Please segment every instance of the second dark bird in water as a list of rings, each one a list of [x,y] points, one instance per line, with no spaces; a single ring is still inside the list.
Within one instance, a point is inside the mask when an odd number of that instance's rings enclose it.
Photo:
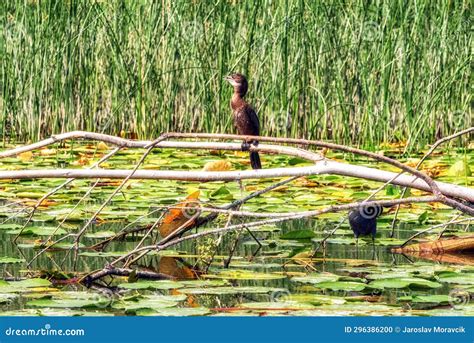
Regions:
[[[357,208],[349,212],[349,223],[352,230],[356,239],[360,236],[372,235],[372,241],[374,241],[376,233],[377,223],[377,218],[382,214],[383,210],[381,206],[372,204],[369,202],[361,205]]]
[[[260,125],[259,120],[255,111],[244,99],[248,89],[248,83],[246,78],[244,75],[236,73],[228,76],[225,79],[234,87],[234,93],[231,100],[231,106],[233,113],[234,124],[236,127],[239,135],[251,135],[256,136],[260,135]],[[261,161],[258,152],[252,151],[250,153],[250,161],[253,169],[261,169]],[[242,150],[249,150],[249,144],[258,145],[258,140],[251,140],[249,141],[245,141],[242,145]]]

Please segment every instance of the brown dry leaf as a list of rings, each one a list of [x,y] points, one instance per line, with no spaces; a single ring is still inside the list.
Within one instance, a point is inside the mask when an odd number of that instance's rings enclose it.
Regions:
[[[250,186],[245,186],[245,190],[248,191],[252,192],[257,190],[260,188],[256,185],[248,185]]]
[[[203,171],[227,171],[231,169],[232,165],[229,161],[221,160],[222,161],[217,161],[207,162],[203,168]]]
[[[57,204],[57,202],[53,200],[49,199],[45,199],[41,202],[40,206],[43,207],[47,207],[52,206]]]
[[[380,148],[391,149],[395,150],[399,149],[403,149],[406,147],[407,143],[406,141],[401,141],[399,142],[387,142],[380,144]]]
[[[97,145],[97,149],[100,150],[109,150],[109,147],[103,142],[99,142]]]
[[[196,209],[188,207],[199,207],[198,198],[199,200],[200,191],[196,191],[188,196],[184,201],[180,202],[171,208],[166,212],[164,216],[161,224],[159,227],[160,234],[163,239],[179,228],[184,225],[187,227],[194,225],[194,220],[190,220],[195,213]]]
[[[316,182],[308,179],[307,177],[302,177],[295,180],[295,185],[305,187],[318,187],[319,185],[320,184]]]
[[[47,156],[56,155],[57,151],[56,149],[44,149],[40,150],[40,155],[43,156]]]
[[[249,152],[235,151],[234,152],[234,156],[239,157],[247,157],[248,153]]]
[[[71,164],[77,166],[85,166],[90,164],[90,160],[86,155],[82,155],[78,160],[72,162]]]
[[[17,159],[18,158],[23,162],[27,162],[33,159],[33,153],[31,151],[27,151],[22,153],[21,153],[17,155]]]
[[[120,180],[107,180],[109,181],[98,182],[97,185],[99,187],[110,186],[117,187],[121,185],[122,181]]]

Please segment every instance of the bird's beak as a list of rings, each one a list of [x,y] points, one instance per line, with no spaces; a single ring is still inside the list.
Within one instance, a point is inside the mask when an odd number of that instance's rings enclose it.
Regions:
[[[233,79],[232,78],[229,74],[229,76],[224,77],[224,81],[225,80],[229,82]]]

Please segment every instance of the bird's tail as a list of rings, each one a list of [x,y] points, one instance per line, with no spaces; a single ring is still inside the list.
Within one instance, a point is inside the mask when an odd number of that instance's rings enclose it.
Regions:
[[[251,167],[254,169],[260,169],[262,168],[260,159],[259,154],[259,153],[255,151],[251,151],[253,152],[250,152],[250,157]]]

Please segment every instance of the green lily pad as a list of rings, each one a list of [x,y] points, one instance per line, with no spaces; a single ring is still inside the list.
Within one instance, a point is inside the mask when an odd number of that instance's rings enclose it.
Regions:
[[[113,231],[97,231],[99,232],[89,233],[84,236],[88,238],[93,238],[104,239],[109,238],[115,236],[115,232]]]
[[[108,252],[90,251],[84,251],[86,252],[82,252],[78,255],[88,257],[118,257],[123,256],[127,254],[127,252],[123,251],[112,251]]]
[[[369,285],[370,287],[379,289],[392,288],[398,289],[405,288],[438,288],[442,286],[440,283],[419,278],[388,278],[386,279],[380,279],[370,282]]]
[[[459,160],[452,165],[449,169],[447,173],[448,176],[458,177],[462,177],[471,176],[472,172],[468,164],[467,160],[462,159],[464,160]]]
[[[318,284],[322,282],[331,282],[339,280],[340,276],[330,273],[314,273],[305,276],[299,277],[295,277],[291,278],[291,281],[293,281],[305,283]]]
[[[0,293],[0,304],[3,304],[8,303],[18,298],[18,295],[9,293]]]
[[[243,280],[266,280],[283,279],[287,277],[282,274],[253,272],[255,271],[247,270],[230,269],[228,270],[222,270],[215,274],[209,274],[204,276],[205,278],[216,279],[222,279]]]
[[[13,223],[11,224],[0,224],[0,230],[14,230],[22,227],[22,225],[17,224]]]
[[[405,296],[397,298],[397,300],[402,301],[409,301],[413,303],[427,303],[444,304],[448,304],[450,300],[451,300],[449,295],[416,295],[414,296]]]
[[[278,291],[282,291],[282,289],[266,287],[254,286],[239,286],[237,287],[219,287],[187,288],[181,289],[180,292],[186,294],[194,294],[192,295],[205,294],[219,295],[228,294],[264,294]]]
[[[112,307],[116,309],[121,309],[128,313],[134,313],[140,309],[159,309],[163,308],[174,307],[178,305],[182,301],[186,299],[185,295],[170,296],[156,295],[148,295],[144,296],[136,301],[120,301],[113,303]]]
[[[13,281],[5,282],[5,281],[0,283],[0,292],[11,292],[20,291],[31,288],[45,287],[49,287],[53,284],[49,281],[45,279],[37,278],[33,278],[31,279],[27,279],[19,281]]]
[[[136,315],[141,316],[181,316],[202,316],[210,314],[212,312],[208,308],[200,307],[191,308],[185,307],[172,307],[168,308],[163,308],[155,310],[151,309],[141,309],[136,312]]]
[[[112,299],[97,293],[87,292],[64,292],[62,293],[54,294],[54,296],[50,298],[43,298],[37,299],[27,302],[27,306],[39,307],[52,308],[88,308],[86,307],[103,308],[108,307],[112,303]]]
[[[314,287],[325,289],[329,289],[335,291],[361,291],[365,289],[367,285],[363,283],[347,281],[328,281],[326,282],[317,283]]]
[[[439,274],[437,278],[440,282],[453,283],[453,284],[468,285],[474,284],[474,273],[465,273],[449,272],[445,272],[440,274]]]
[[[16,235],[21,233],[22,236],[25,235],[46,236],[55,235],[62,235],[67,234],[65,230],[61,228],[51,227],[43,226],[45,227],[39,227],[33,226],[35,227],[26,227],[22,232],[21,228],[8,231],[7,230],[7,234],[9,234]]]
[[[180,283],[184,285],[186,287],[217,287],[226,286],[230,284],[226,280],[222,280],[216,279],[214,280],[188,280],[180,281]]]
[[[240,305],[241,308],[257,310],[270,310],[274,309],[293,310],[297,310],[312,309],[317,308],[313,305],[308,303],[303,303],[295,301],[281,301],[276,302],[254,302],[244,303]]]
[[[288,232],[280,236],[280,239],[290,240],[293,239],[310,239],[316,237],[316,236],[315,232],[311,230],[306,229],[304,230],[296,230]]]
[[[293,294],[288,296],[287,299],[291,301],[303,302],[304,303],[309,303],[316,306],[326,304],[344,304],[347,300],[342,297],[322,295],[322,294],[301,293],[299,294]]]
[[[118,285],[119,288],[130,289],[148,289],[165,290],[181,288],[184,286],[182,283],[174,281],[165,280],[147,281],[143,281],[141,280],[136,282],[130,283],[122,283]]]
[[[0,257],[0,264],[8,264],[21,263],[25,262],[25,259],[16,258],[10,257]]]

